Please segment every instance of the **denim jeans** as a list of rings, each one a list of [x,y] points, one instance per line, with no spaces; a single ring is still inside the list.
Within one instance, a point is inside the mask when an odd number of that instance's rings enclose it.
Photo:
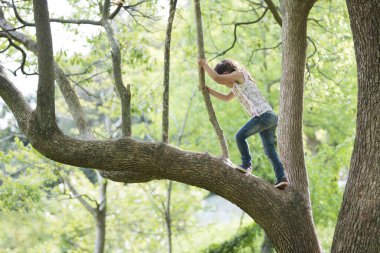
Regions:
[[[261,115],[254,117],[250,120],[237,132],[236,136],[236,140],[239,151],[240,151],[243,164],[243,166],[251,165],[251,158],[249,149],[248,144],[246,140],[249,136],[259,133],[261,138],[264,149],[266,155],[269,159],[273,167],[277,180],[282,179],[285,175],[283,166],[281,162],[275,149],[274,141],[275,135],[275,131],[277,126],[278,118],[276,114],[272,111],[267,111]]]

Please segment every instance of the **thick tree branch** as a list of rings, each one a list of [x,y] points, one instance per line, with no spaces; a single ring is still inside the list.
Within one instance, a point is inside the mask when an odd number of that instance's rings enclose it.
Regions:
[[[205,73],[204,69],[199,67],[199,86],[202,92],[205,103],[209,117],[209,119],[213,126],[217,136],[222,151],[222,155],[225,159],[229,157],[228,147],[222,130],[217,119],[209,94],[206,89],[205,80]],[[203,36],[202,20],[201,13],[201,8],[199,0],[194,0],[195,21],[196,21],[197,34],[198,54],[198,58],[205,59],[205,54]]]
[[[14,115],[17,121],[19,126],[23,129],[28,129],[28,122],[33,112],[32,108],[24,98],[22,94],[10,81],[7,77],[2,66],[0,64],[0,96],[8,106]]]
[[[37,51],[38,53],[38,69],[39,75],[37,95],[37,101],[36,112],[37,118],[43,130],[51,129],[55,123],[55,98],[54,75],[54,64],[53,49],[51,33],[47,0],[33,0],[34,17],[36,25]]]

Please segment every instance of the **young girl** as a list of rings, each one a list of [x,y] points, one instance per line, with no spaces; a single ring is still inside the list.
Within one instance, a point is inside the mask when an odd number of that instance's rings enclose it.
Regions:
[[[274,169],[277,180],[275,187],[279,189],[285,189],[288,185],[288,181],[282,164],[277,155],[274,144],[275,131],[277,124],[278,118],[258,89],[255,83],[244,69],[238,68],[236,64],[230,60],[224,60],[217,64],[214,69],[211,69],[204,59],[198,59],[198,65],[204,69],[213,80],[232,89],[228,94],[222,94],[206,86],[209,93],[213,96],[224,101],[229,101],[235,96],[252,118],[237,132],[236,137],[237,146],[241,154],[242,164],[236,168],[240,171],[246,173],[252,170],[251,165],[251,158],[249,148],[246,139],[253,134],[259,133],[263,144],[266,156],[268,157]]]

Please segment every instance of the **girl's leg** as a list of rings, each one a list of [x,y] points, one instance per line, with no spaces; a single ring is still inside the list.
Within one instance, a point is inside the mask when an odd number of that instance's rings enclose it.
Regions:
[[[273,127],[268,129],[261,132],[260,131],[260,136],[263,144],[265,153],[266,155],[269,159],[274,169],[275,174],[276,174],[277,181],[279,181],[285,177],[284,169],[282,164],[278,157],[278,155],[275,149],[274,141],[275,133],[276,126]]]
[[[255,117],[250,120],[237,132],[236,137],[237,146],[240,152],[242,160],[242,166],[246,168],[247,168],[252,165],[251,164],[251,158],[248,144],[246,140],[248,137],[265,129],[265,123],[260,117]]]

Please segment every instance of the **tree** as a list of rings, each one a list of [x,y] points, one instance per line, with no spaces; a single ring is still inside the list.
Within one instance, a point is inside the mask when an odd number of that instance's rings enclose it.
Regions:
[[[265,231],[279,252],[321,252],[313,224],[309,194],[306,168],[303,156],[302,136],[303,88],[306,53],[306,30],[307,16],[315,1],[281,1],[283,16],[283,60],[280,131],[280,145],[283,158],[292,186],[287,191],[278,191],[261,179],[251,176],[245,176],[236,172],[227,160],[207,154],[184,151],[163,143],[150,143],[134,140],[125,136],[116,140],[85,140],[73,138],[62,133],[55,123],[54,102],[54,78],[52,45],[46,1],[34,0],[34,11],[36,24],[40,80],[37,98],[37,109],[33,110],[17,89],[7,78],[2,70],[0,77],[0,94],[14,114],[20,126],[34,147],[45,156],[58,162],[101,170],[103,176],[115,181],[127,182],[144,182],[156,179],[170,179],[209,190],[231,201],[248,213]]]
[[[357,62],[358,84],[357,122],[355,143],[351,161],[351,166],[335,233],[331,252],[377,252],[380,248],[380,154],[380,122],[378,116],[380,109],[380,39],[380,2],[374,1],[346,0],[349,13],[354,42],[355,52]]]

